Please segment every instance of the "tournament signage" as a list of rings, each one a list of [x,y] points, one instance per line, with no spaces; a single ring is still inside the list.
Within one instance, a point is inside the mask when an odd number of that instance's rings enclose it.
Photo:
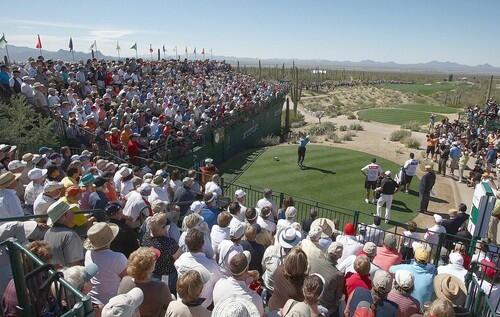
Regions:
[[[496,198],[491,188],[487,183],[482,182],[476,185],[472,201],[472,203],[468,225],[468,229],[474,238],[482,238],[486,237],[488,231],[488,227],[493,208],[495,207]]]

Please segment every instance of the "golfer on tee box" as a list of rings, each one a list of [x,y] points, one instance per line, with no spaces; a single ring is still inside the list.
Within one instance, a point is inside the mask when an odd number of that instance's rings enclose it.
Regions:
[[[306,145],[310,142],[310,138],[307,134],[304,138],[304,134],[300,133],[299,135],[300,137],[298,143],[299,144],[298,149],[298,166],[303,167],[303,163],[305,158],[306,149]]]

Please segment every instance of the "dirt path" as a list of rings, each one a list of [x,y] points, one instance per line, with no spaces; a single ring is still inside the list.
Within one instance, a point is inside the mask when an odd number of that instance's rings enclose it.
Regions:
[[[400,143],[389,141],[389,137],[392,131],[399,129],[398,126],[374,122],[362,122],[358,120],[349,120],[344,116],[333,118],[322,118],[322,122],[332,122],[338,125],[349,125],[353,123],[360,123],[363,127],[365,131],[357,131],[357,136],[353,141],[345,142],[340,144],[327,141],[323,139],[318,140],[319,145],[320,144],[342,148],[352,149],[379,156],[397,163],[402,164],[408,159],[410,152],[415,152],[417,159],[421,160],[423,157],[423,149],[417,150],[409,149]],[[430,202],[429,211],[447,214],[449,209],[455,208],[461,201],[469,205],[472,197],[472,190],[464,185],[457,182],[447,177],[438,176],[433,191],[437,199]],[[423,214],[418,214],[415,220],[420,227],[430,227],[433,223],[433,217]],[[303,114],[307,123],[317,123],[318,119],[301,107],[299,107],[299,111]],[[425,133],[421,133],[413,132],[412,135],[419,140],[423,147],[426,143]],[[416,174],[419,178],[424,174],[419,168]],[[397,195],[405,195],[403,192]],[[418,191],[417,187],[413,189]]]

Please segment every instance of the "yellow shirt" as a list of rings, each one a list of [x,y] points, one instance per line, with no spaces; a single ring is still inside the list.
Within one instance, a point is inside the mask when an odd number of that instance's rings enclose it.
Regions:
[[[61,180],[62,184],[63,182],[64,188],[68,188],[72,186],[76,186],[79,184],[73,178],[66,176]]]
[[[73,218],[73,226],[78,227],[83,225],[87,223],[87,217],[83,214],[75,214]],[[64,202],[68,204],[75,204],[75,203],[68,201],[67,197],[64,196],[59,199],[59,200]],[[76,212],[80,211],[80,207],[76,207],[69,210],[72,212]]]

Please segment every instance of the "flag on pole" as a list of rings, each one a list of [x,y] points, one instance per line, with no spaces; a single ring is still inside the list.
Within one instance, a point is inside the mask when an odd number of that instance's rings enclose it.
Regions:
[[[73,44],[72,39],[70,36],[69,45],[69,49],[71,53],[73,50]]]
[[[35,46],[37,49],[41,49],[42,48],[42,44],[39,34],[37,34],[37,40]]]
[[[0,49],[4,49],[5,48],[7,43],[8,43],[5,38],[5,37],[4,33],[0,39]]]
[[[133,43],[135,44],[129,48],[132,49],[133,49],[137,51],[137,43]]]
[[[151,54],[152,54],[154,50],[153,51],[152,44],[150,44],[150,49],[149,50]]]
[[[188,54],[188,50],[186,46],[185,49],[185,53]]]
[[[117,49],[119,51],[121,49],[119,45],[119,42],[117,41],[116,51]]]
[[[201,54],[204,55],[205,53],[204,48],[202,48],[202,50]]]
[[[96,40],[95,40],[90,47],[89,50],[93,50],[96,49]]]
[[[196,54],[196,48],[194,48],[193,54]]]
[[[166,52],[166,48],[164,44],[162,48],[163,49],[163,53],[165,53]]]

